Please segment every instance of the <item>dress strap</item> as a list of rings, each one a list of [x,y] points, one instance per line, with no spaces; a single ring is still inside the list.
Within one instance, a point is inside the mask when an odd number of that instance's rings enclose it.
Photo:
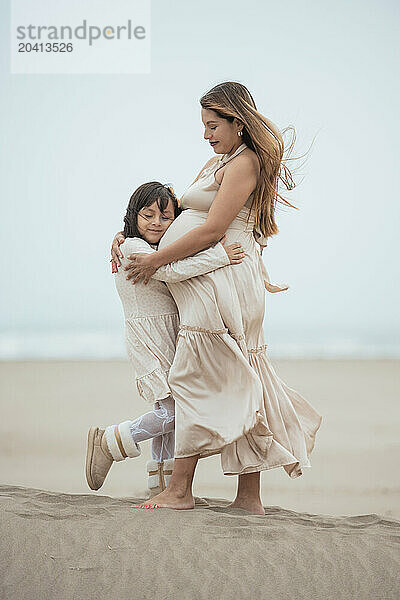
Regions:
[[[233,154],[228,157],[226,153],[217,161],[211,166],[215,168],[214,172],[214,176],[218,170],[228,162],[235,157],[246,148],[249,147],[244,143],[242,143],[236,150]]]
[[[242,143],[236,150],[232,155],[228,156],[225,154],[219,159],[218,164],[221,166],[225,164],[229,161],[235,157],[246,148],[249,147],[244,143]]]

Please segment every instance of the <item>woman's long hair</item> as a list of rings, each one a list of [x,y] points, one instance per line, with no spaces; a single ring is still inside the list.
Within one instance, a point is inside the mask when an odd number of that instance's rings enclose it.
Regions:
[[[278,201],[285,205],[297,209],[297,208],[280,195],[278,188],[280,180],[289,191],[295,187],[291,172],[285,163],[290,158],[284,158],[285,149],[283,138],[277,126],[257,110],[253,97],[245,86],[239,83],[229,81],[217,85],[201,97],[200,102],[202,108],[215,111],[219,117],[227,119],[232,122],[235,117],[244,124],[242,138],[243,142],[257,154],[260,165],[260,174],[257,185],[253,193],[253,200],[251,208],[255,210],[255,221],[264,236],[269,237],[276,234],[279,230],[275,221],[275,208]],[[295,127],[289,126],[281,132],[283,133],[292,128],[294,137],[287,151],[289,156],[293,148],[295,139]]]
[[[151,205],[156,202],[162,214],[167,207],[170,199],[174,208],[174,219],[180,214],[182,210],[179,206],[178,200],[172,187],[156,181],[152,181],[143,184],[136,189],[132,195],[129,202],[124,219],[124,227],[123,234],[125,238],[134,237],[142,238],[137,226],[137,218],[140,210]]]

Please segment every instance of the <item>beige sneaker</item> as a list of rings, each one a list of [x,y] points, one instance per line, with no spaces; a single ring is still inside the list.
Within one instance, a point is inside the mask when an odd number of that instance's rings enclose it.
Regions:
[[[86,459],[86,477],[89,487],[93,490],[98,490],[102,486],[109,471],[114,461],[112,456],[108,449],[104,434],[106,430],[95,427],[90,427],[88,434],[87,450]]]

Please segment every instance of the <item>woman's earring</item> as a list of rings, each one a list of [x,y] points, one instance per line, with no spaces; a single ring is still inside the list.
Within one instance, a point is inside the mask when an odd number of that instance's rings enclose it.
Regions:
[[[238,136],[242,136],[242,131],[239,131],[237,132]]]

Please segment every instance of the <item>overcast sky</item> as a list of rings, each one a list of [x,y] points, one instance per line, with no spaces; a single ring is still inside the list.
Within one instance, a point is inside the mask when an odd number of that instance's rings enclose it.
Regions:
[[[9,5],[2,1],[0,12],[1,42],[0,112],[2,138],[0,167],[2,272],[0,356],[117,356],[123,331],[122,311],[108,263],[111,238],[121,227],[126,204],[135,188],[149,179],[172,183],[179,196],[213,152],[204,140],[198,99],[207,89],[224,80],[236,80],[246,85],[254,96],[258,109],[281,128],[294,124],[297,135],[295,155],[304,153],[316,137],[306,163],[294,178],[300,185],[286,197],[301,210],[279,209],[276,216],[280,233],[271,240],[263,257],[272,278],[290,283],[287,293],[267,294],[266,332],[272,351],[307,353],[312,347],[322,352],[394,353],[399,339],[398,305],[399,209],[399,90],[398,65],[399,5],[393,1],[287,2],[152,0],[151,74],[125,75],[9,75]]]

